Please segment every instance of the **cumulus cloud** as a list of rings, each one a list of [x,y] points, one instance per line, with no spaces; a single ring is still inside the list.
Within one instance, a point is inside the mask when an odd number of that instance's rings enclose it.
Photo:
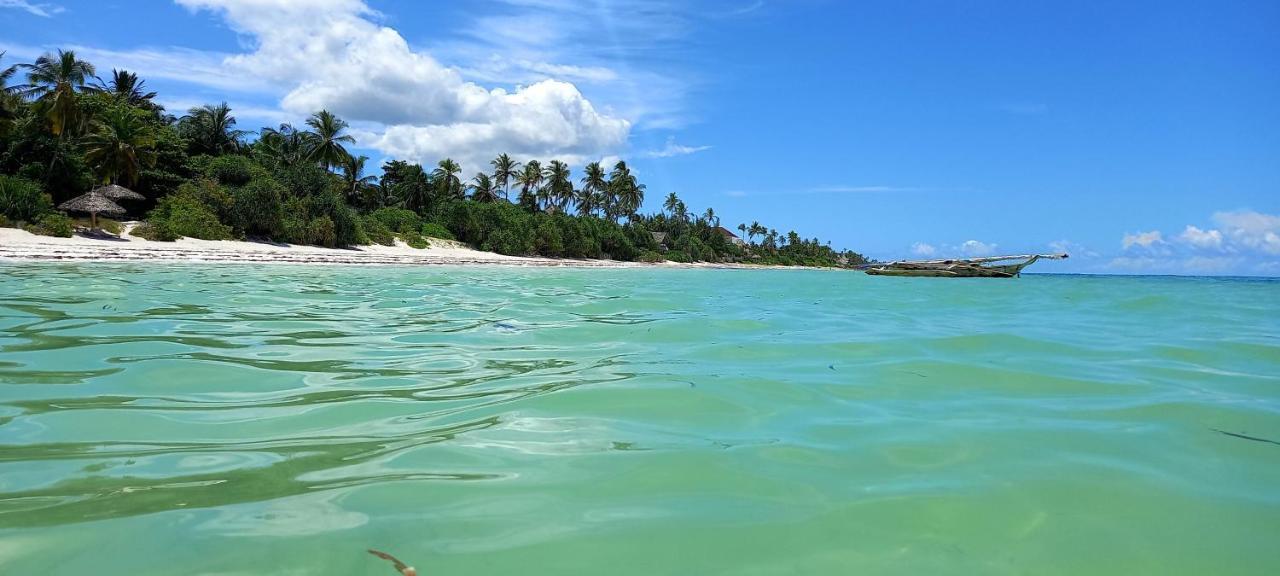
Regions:
[[[967,256],[978,257],[991,255],[995,252],[997,245],[993,243],[986,243],[976,240],[968,240],[961,244],[959,248],[961,253]]]
[[[325,108],[355,123],[365,122],[386,128],[372,130],[373,137],[359,143],[395,156],[429,164],[448,154],[469,170],[481,169],[488,158],[504,151],[518,157],[557,158],[571,162],[619,150],[626,143],[631,127],[630,121],[598,111],[572,83],[548,79],[510,90],[488,89],[464,79],[460,73],[421,51],[415,51],[396,30],[376,23],[377,14],[361,0],[318,0],[302,3],[273,0],[176,0],[191,10],[209,10],[222,16],[231,28],[248,38],[252,51],[227,57],[223,63],[230,69],[288,88],[280,102],[285,111],[301,116]]]
[[[1065,253],[1070,255],[1073,259],[1078,258],[1085,258],[1087,259],[1099,257],[1099,254],[1083,245],[1066,239],[1053,241],[1048,243],[1048,246],[1053,253]]]
[[[1141,232],[1134,234],[1125,234],[1122,240],[1122,246],[1126,251],[1134,247],[1138,247],[1150,249],[1165,244],[1162,233],[1156,229],[1155,231]]]
[[[932,256],[936,254],[936,248],[929,244],[921,242],[917,242],[912,245],[911,250],[913,254],[924,256]]]
[[[1212,249],[1217,250],[1222,248],[1223,242],[1223,237],[1221,231],[1213,229],[1204,230],[1192,225],[1187,225],[1183,232],[1179,235],[1178,239],[1183,242],[1195,248],[1202,249]]]
[[[33,15],[47,18],[64,11],[63,7],[57,5],[42,3],[35,3],[24,0],[0,0],[0,8],[10,8],[23,10]]]
[[[1265,214],[1253,211],[1241,210],[1241,211],[1216,212],[1213,217],[1214,222],[1222,229],[1224,235],[1233,244],[1248,249],[1255,250],[1271,255],[1280,255],[1280,216]]]
[[[664,147],[660,149],[645,152],[644,156],[652,158],[667,158],[676,156],[687,155],[710,149],[710,145],[696,146],[692,146],[677,144],[674,137],[669,137]]]

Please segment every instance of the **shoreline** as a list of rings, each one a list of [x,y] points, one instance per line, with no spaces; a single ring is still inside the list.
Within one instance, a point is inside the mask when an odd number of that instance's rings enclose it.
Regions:
[[[431,238],[429,248],[412,248],[398,239],[395,246],[371,245],[352,248],[327,248],[315,246],[280,244],[256,241],[179,239],[173,242],[149,241],[129,234],[133,223],[128,223],[119,239],[95,238],[77,235],[67,238],[37,235],[17,228],[0,228],[0,262],[130,262],[331,265],[356,265],[365,266],[388,265],[428,266],[437,265],[600,268],[671,268],[840,270],[814,267],[758,265],[731,263],[651,263],[605,260],[564,259],[512,256],[476,250],[458,242]]]

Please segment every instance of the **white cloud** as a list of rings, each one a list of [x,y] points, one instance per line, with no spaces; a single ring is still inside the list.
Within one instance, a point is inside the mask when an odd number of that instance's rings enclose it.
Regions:
[[[1193,247],[1200,249],[1210,249],[1217,250],[1222,248],[1223,242],[1223,237],[1221,232],[1215,229],[1208,230],[1204,230],[1192,225],[1188,225],[1178,237],[1179,240]]]
[[[1239,211],[1221,212],[1213,214],[1213,220],[1222,230],[1226,238],[1234,245],[1272,255],[1280,255],[1280,216],[1265,214],[1253,211],[1243,210]]]
[[[518,157],[558,158],[571,162],[616,151],[625,146],[631,127],[629,120],[598,111],[573,84],[557,80],[544,80],[509,91],[501,88],[489,89],[463,79],[458,71],[443,65],[427,53],[413,50],[397,31],[373,22],[377,15],[361,0],[319,0],[303,3],[274,0],[176,0],[192,10],[210,10],[224,17],[231,27],[248,38],[252,51],[226,57],[223,63],[228,70],[287,88],[280,104],[286,112],[301,116],[325,108],[354,123],[364,122],[386,126],[374,138],[359,142],[388,154],[428,164],[448,155],[461,163],[467,172],[483,168],[489,158],[504,151]]]
[[[967,256],[978,257],[991,255],[995,252],[997,245],[993,243],[990,244],[975,240],[968,240],[961,244],[959,248],[961,253]]]
[[[1049,242],[1047,245],[1053,253],[1065,253],[1069,255],[1074,259],[1081,258],[1090,259],[1099,257],[1099,253],[1090,249],[1083,245],[1066,239]]]
[[[734,198],[739,198],[749,196],[748,192],[741,190],[728,190],[723,195]]]
[[[677,144],[674,137],[669,137],[665,145],[662,149],[647,151],[642,155],[652,158],[667,158],[676,156],[687,155],[713,148],[709,145],[697,146],[690,146]]]
[[[1122,246],[1126,251],[1134,247],[1139,247],[1149,249],[1163,245],[1165,242],[1161,232],[1157,230],[1142,232],[1134,234],[1125,234],[1122,240]]]
[[[907,192],[916,191],[920,190],[919,188],[876,185],[830,185],[828,186],[820,186],[809,189],[808,192],[819,193],[874,193]]]
[[[11,8],[23,10],[33,15],[47,18],[64,11],[63,6],[43,3],[33,3],[26,0],[0,0],[0,8]]]
[[[928,243],[918,242],[912,245],[911,250],[913,254],[924,256],[932,256],[936,254],[936,248]]]

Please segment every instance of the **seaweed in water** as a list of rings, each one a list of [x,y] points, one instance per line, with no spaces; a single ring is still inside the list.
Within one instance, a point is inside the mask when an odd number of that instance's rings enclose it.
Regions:
[[[1227,431],[1215,428],[1210,428],[1211,430],[1229,436],[1254,441],[1280,445],[1280,442],[1274,440],[1237,433]]]

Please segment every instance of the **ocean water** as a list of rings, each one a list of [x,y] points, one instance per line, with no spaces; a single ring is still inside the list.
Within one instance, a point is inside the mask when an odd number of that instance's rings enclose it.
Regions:
[[[386,550],[430,575],[569,574],[647,575],[920,574],[1277,574],[1280,566],[1280,282],[1271,280],[1026,275],[1018,280],[897,279],[846,272],[701,270],[0,264],[0,575],[318,574],[394,576],[393,567],[364,550]]]

